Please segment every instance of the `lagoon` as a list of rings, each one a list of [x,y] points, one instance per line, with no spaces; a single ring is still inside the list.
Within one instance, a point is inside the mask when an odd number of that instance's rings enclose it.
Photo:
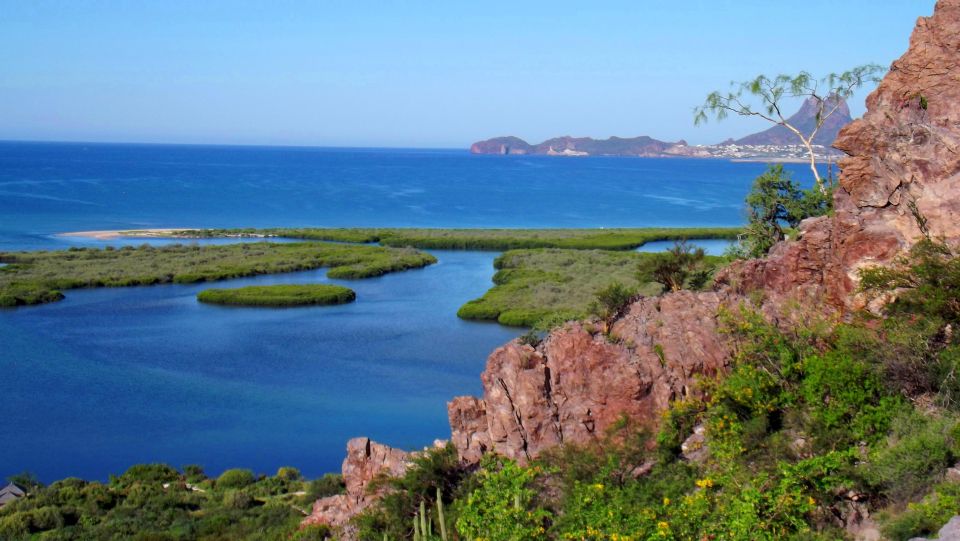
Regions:
[[[162,461],[177,466],[199,462],[212,474],[233,466],[271,473],[280,465],[295,465],[310,477],[339,469],[347,438],[363,435],[403,448],[416,448],[449,436],[444,403],[455,395],[480,392],[479,376],[488,353],[523,330],[457,319],[457,308],[490,288],[495,253],[435,251],[439,264],[371,279],[344,281],[326,279],[324,270],[222,281],[216,287],[294,283],[339,283],[357,291],[355,304],[288,309],[260,309],[202,305],[195,295],[209,284],[70,290],[60,303],[0,311],[0,385],[4,396],[0,424],[0,478],[28,469],[45,481],[71,476],[102,479],[135,463]],[[65,231],[167,227],[577,227],[734,226],[742,224],[742,201],[751,181],[765,165],[714,160],[471,156],[466,151],[21,143],[0,143],[0,251],[172,242],[158,239],[95,240],[57,236]],[[215,238],[201,243],[236,242]],[[788,166],[802,175],[803,166]]]

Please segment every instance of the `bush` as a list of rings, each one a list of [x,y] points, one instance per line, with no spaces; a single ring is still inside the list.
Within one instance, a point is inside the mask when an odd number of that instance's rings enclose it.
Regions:
[[[239,490],[229,490],[224,493],[223,502],[224,506],[230,509],[242,510],[247,509],[253,505],[253,498],[246,492]]]
[[[216,485],[218,489],[225,488],[241,488],[253,483],[256,479],[252,471],[248,469],[241,469],[230,469],[225,471],[217,478]]]
[[[931,492],[919,502],[909,504],[904,511],[882,517],[882,532],[889,539],[893,541],[904,541],[916,537],[933,535],[960,510],[960,483],[948,482],[935,486]]]
[[[113,479],[114,483],[123,486],[128,486],[135,483],[154,483],[152,484],[177,481],[180,477],[179,472],[174,468],[165,464],[141,464],[132,466],[123,474],[119,477]]]
[[[874,449],[862,473],[868,484],[880,493],[896,502],[903,502],[923,494],[957,458],[956,451],[956,432],[959,424],[954,420],[946,418],[935,418],[911,411],[902,414],[896,418],[887,444]]]
[[[596,304],[594,311],[598,316],[605,320],[615,318],[634,297],[635,292],[631,289],[618,282],[614,282],[596,293]]]
[[[536,540],[546,539],[545,528],[550,513],[536,506],[534,500],[536,493],[530,487],[538,475],[534,468],[524,468],[509,460],[488,456],[483,460],[481,468],[477,475],[477,487],[467,495],[458,507],[457,530],[468,539],[488,539],[492,541]]]
[[[802,396],[809,408],[809,423],[808,430],[822,447],[830,449],[843,448],[861,441],[874,441],[887,432],[892,418],[902,407],[902,401],[896,397],[888,395],[879,374],[870,365],[843,352],[834,351],[807,357],[803,363],[804,374],[801,387]]]

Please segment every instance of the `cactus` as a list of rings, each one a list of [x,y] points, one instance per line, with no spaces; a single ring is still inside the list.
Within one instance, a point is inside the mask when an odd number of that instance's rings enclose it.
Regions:
[[[425,501],[421,499],[420,504],[419,516],[420,520],[420,530],[424,540],[428,539],[427,526],[427,521],[425,505]]]
[[[448,541],[443,506],[441,489],[437,486],[437,496],[436,500],[437,504],[438,519],[442,541]]]
[[[419,512],[414,514],[413,521],[413,541],[433,541],[436,539],[433,532],[433,523],[432,514],[428,514],[426,507],[425,500],[421,500],[419,508]],[[437,522],[439,523],[440,537],[441,541],[449,541],[446,524],[441,491],[438,486],[436,504]],[[386,533],[383,541],[387,541]]]

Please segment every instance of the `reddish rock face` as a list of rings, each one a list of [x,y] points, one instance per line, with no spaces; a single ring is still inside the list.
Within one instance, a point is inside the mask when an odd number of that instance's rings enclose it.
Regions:
[[[689,394],[693,374],[713,374],[723,369],[729,351],[716,331],[716,313],[727,297],[719,293],[700,294],[682,292],[658,298],[645,298],[632,305],[624,316],[613,325],[611,335],[617,337],[619,343],[611,343],[605,336],[591,334],[582,324],[572,324],[552,334],[537,349],[514,342],[498,349],[490,357],[482,378],[484,390],[483,400],[461,396],[449,404],[452,438],[464,462],[474,462],[487,450],[524,462],[550,447],[565,442],[583,443],[600,437],[623,416],[651,426],[671,399]]]
[[[311,515],[302,522],[303,526],[314,524],[324,524],[336,527],[345,526],[351,518],[376,501],[382,495],[378,493],[368,493],[368,484],[381,473],[395,478],[403,475],[410,464],[411,454],[372,441],[368,438],[354,438],[347,443],[347,456],[343,462],[342,471],[347,493],[323,498],[315,502]],[[346,536],[341,539],[349,539],[350,533],[345,531]]]

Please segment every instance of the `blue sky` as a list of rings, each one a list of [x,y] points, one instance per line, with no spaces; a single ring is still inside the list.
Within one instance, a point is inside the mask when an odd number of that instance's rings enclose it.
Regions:
[[[464,147],[474,140],[511,133],[533,142],[563,134],[594,137],[648,135],[661,139],[709,143],[765,128],[756,120],[734,119],[694,128],[691,111],[709,91],[763,73],[810,71],[817,75],[873,61],[886,66],[905,51],[916,17],[932,13],[934,0],[807,0],[803,2],[738,0],[552,2],[368,1],[180,1],[0,0],[0,139],[355,146]],[[851,103],[855,115],[862,114],[864,92]]]

